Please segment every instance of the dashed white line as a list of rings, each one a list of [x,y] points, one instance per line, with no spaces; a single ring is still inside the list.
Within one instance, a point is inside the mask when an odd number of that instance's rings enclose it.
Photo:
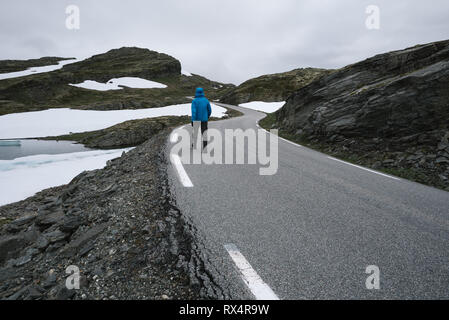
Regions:
[[[193,187],[193,184],[186,172],[182,164],[182,162],[178,154],[171,154],[170,156],[172,165],[174,166],[177,171],[180,181],[184,187]]]
[[[346,164],[363,170],[380,175],[386,177],[396,180],[402,180],[396,177],[381,173],[374,170],[373,170],[360,166],[354,164],[341,160],[328,156],[327,158],[331,159],[332,160]]]
[[[261,278],[234,244],[226,244],[224,246],[227,251],[236,265],[240,273],[243,280],[257,300],[279,300],[278,296],[271,289]]]
[[[193,187],[193,184],[184,168],[182,164],[181,158],[176,154],[170,154],[170,160],[173,166],[176,170],[178,174],[179,179],[182,185],[189,188]],[[170,142],[172,143],[176,143],[178,139],[179,135],[177,132],[173,132],[170,137]],[[186,126],[182,126],[180,129],[184,128]]]

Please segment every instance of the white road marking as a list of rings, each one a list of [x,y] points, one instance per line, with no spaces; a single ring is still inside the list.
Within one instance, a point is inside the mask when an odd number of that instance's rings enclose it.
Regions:
[[[173,133],[170,137],[170,142],[172,143],[176,143],[178,139],[179,136],[178,133],[174,132],[176,133]]]
[[[171,154],[170,157],[172,164],[175,168],[177,171],[180,181],[184,187],[193,187],[193,183],[192,183],[183,166],[180,158],[179,155],[175,154]]]
[[[279,300],[278,296],[274,293],[270,287],[264,282],[242,254],[234,244],[226,244],[224,246],[227,251],[236,265],[240,273],[243,280],[257,300]]]
[[[182,164],[181,158],[176,154],[170,154],[170,160],[172,164],[176,170],[178,174],[179,179],[181,183],[184,187],[193,187],[193,184],[184,168]],[[176,143],[180,135],[176,132],[174,130],[170,137],[170,142],[172,143]],[[185,125],[179,128],[180,129],[181,129],[185,128]]]
[[[286,142],[299,147],[303,147],[303,146],[288,140],[280,137],[278,138]]]
[[[345,161],[328,156],[329,159],[343,163],[360,169],[386,177],[396,180],[402,180],[396,177],[381,173],[374,170],[369,169],[364,167],[353,164]]]

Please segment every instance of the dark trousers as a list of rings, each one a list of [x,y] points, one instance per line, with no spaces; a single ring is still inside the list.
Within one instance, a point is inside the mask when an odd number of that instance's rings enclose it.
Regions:
[[[208,129],[208,122],[206,121],[202,121],[201,124],[200,128],[201,132],[201,135],[203,139],[203,148],[205,148],[207,144],[207,139],[206,132]],[[193,126],[193,122],[191,122],[192,127]],[[192,145],[193,147],[193,144]]]
[[[201,125],[201,134],[203,138],[203,148],[205,148],[207,144],[207,139],[206,132],[208,129],[208,123],[207,121],[203,122],[202,120]]]

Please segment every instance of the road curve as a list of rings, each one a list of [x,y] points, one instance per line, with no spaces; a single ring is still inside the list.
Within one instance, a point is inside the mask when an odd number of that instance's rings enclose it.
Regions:
[[[225,247],[230,244],[237,248],[261,279],[281,299],[449,299],[449,193],[406,180],[395,178],[338,161],[322,153],[279,139],[279,170],[274,176],[259,176],[259,165],[183,165],[194,187],[187,188],[182,185],[175,169],[170,170],[171,189],[180,209],[196,228],[203,247],[203,258],[225,293],[226,298],[254,298],[254,294],[242,280],[238,267]],[[264,117],[263,113],[235,106],[228,106],[245,113],[242,117],[210,123],[210,128],[223,129],[257,129],[257,122]],[[370,290],[366,288],[367,266],[378,266],[380,288]]]

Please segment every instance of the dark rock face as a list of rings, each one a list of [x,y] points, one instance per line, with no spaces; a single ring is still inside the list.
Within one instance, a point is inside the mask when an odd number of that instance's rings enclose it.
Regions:
[[[87,79],[105,82],[113,78],[128,76],[139,77],[147,79],[158,79],[168,77],[179,76],[181,73],[181,65],[178,60],[166,54],[160,53],[146,49],[131,47],[125,47],[118,49],[114,49],[102,54],[96,55],[81,62],[64,66],[62,70],[64,72],[74,73],[72,80],[81,82]]]
[[[254,101],[276,102],[286,100],[291,94],[330,71],[329,70],[312,68],[305,68],[303,69],[297,69],[287,72],[274,74],[264,75],[247,81],[226,93],[220,100],[222,102],[236,105],[247,102]]]
[[[444,176],[449,176],[446,160],[449,155],[448,141],[449,135],[449,41],[437,42],[379,55],[336,71],[323,77],[298,91],[288,99],[286,105],[275,114],[277,126],[286,132],[312,140],[344,146],[354,152],[374,152],[378,151],[397,152],[392,159],[381,159],[386,165],[394,166],[401,162],[405,165],[407,161],[413,165],[421,162],[421,167],[435,170]]]

